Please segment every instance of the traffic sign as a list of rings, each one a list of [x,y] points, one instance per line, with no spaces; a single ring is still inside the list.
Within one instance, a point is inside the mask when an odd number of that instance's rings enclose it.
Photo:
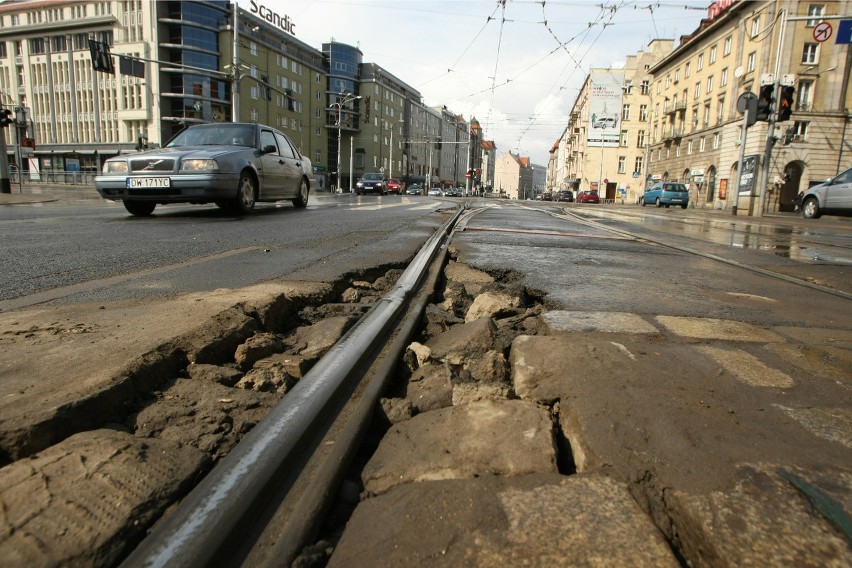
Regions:
[[[847,19],[845,20],[840,20],[838,27],[838,31],[837,36],[835,42],[837,44],[852,44],[852,19]]]
[[[830,23],[823,21],[816,25],[813,30],[813,37],[815,41],[819,42],[823,42],[829,39],[832,35],[833,29]]]

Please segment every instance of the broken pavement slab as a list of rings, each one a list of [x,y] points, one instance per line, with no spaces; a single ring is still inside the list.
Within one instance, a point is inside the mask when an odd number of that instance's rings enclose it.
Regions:
[[[552,431],[552,422],[547,411],[534,404],[518,400],[495,401],[484,400],[465,405],[444,408],[424,413],[392,426],[382,439],[376,451],[362,472],[362,477],[366,491],[377,494],[385,493],[397,485],[425,480],[474,478],[483,475],[519,475],[535,473],[557,473],[556,452]]]
[[[501,566],[553,567],[558,566],[636,566],[675,567],[680,566],[661,534],[632,498],[624,486],[602,475],[561,476],[554,474],[507,477],[485,475],[476,479],[427,481],[396,487],[387,494],[367,499],[359,504],[329,562],[328,567]]]

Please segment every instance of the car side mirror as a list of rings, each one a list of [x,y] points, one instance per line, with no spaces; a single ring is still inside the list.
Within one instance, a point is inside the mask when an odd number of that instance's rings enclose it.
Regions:
[[[264,146],[261,153],[266,154],[273,153],[277,151],[277,149],[275,145],[270,144],[265,146]]]

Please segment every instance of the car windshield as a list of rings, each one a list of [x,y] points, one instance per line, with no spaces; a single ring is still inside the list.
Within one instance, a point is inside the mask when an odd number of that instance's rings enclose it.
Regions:
[[[255,147],[254,135],[255,129],[252,125],[232,124],[216,124],[214,125],[201,125],[189,127],[176,135],[176,136],[165,145],[170,148],[191,146],[210,145],[231,145]]]
[[[398,184],[399,182],[399,180],[395,178],[392,178],[388,180],[390,184],[391,183]]]
[[[665,191],[680,192],[685,192],[687,191],[685,185],[681,184],[665,184],[664,189]]]
[[[367,173],[369,174],[364,174],[363,179],[366,180],[370,180],[374,181],[383,179],[381,174],[371,174]]]

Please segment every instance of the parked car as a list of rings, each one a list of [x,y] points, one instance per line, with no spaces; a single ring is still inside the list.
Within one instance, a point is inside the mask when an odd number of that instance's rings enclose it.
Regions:
[[[374,173],[364,173],[355,185],[355,193],[358,195],[369,193],[375,193],[381,195],[387,194],[388,190],[387,181],[383,173]]]
[[[546,192],[542,193],[542,201],[552,201],[553,197],[551,192]]]
[[[600,199],[597,190],[586,190],[578,192],[576,199],[576,203],[585,203],[600,204]]]
[[[823,183],[815,186],[806,191],[802,197],[801,206],[803,218],[818,218],[823,214],[852,214],[852,167],[833,179],[827,180]]]
[[[401,191],[401,184],[398,178],[389,178],[387,181],[387,193],[399,194]]]
[[[640,200],[641,205],[654,204],[658,207],[664,206],[668,208],[672,205],[679,205],[686,210],[689,198],[688,190],[685,184],[674,182],[658,182],[649,187]]]
[[[191,126],[178,133],[161,148],[137,153],[120,155],[105,162],[101,174],[95,177],[95,188],[104,199],[122,202],[129,213],[136,216],[149,216],[158,204],[181,202],[199,204],[211,202],[224,209],[242,213],[250,212],[257,202],[291,200],[296,207],[306,208],[313,178],[311,161],[300,153],[285,134],[268,126],[251,123],[212,123]]]
[[[440,187],[434,186],[430,188],[427,195],[432,196],[443,196],[443,192]]]
[[[574,197],[573,192],[569,190],[560,190],[555,194],[554,201],[561,202],[574,202]]]
[[[413,184],[409,186],[408,186],[406,190],[406,194],[409,195],[422,195],[422,191],[423,189],[421,185],[417,184]]]

